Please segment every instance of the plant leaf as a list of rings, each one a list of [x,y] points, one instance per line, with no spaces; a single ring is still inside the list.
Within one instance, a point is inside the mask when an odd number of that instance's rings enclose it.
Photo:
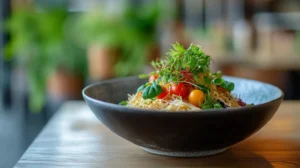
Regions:
[[[198,88],[206,94],[209,92],[209,88],[205,86],[200,84],[196,84]]]
[[[218,85],[222,85],[224,82],[225,81],[221,78],[217,78],[213,79],[212,83]]]
[[[119,105],[126,106],[127,105],[127,101],[121,101],[119,104]]]
[[[230,82],[224,81],[220,86],[224,88],[225,89],[230,92],[233,91],[235,86],[234,83]]]
[[[140,92],[144,90],[147,86],[147,84],[143,84],[145,85],[141,85],[137,90],[137,92]]]
[[[154,82],[153,81],[152,85],[148,86],[143,90],[143,94],[142,95],[143,99],[150,99],[154,98],[160,94],[163,90],[162,87]]]

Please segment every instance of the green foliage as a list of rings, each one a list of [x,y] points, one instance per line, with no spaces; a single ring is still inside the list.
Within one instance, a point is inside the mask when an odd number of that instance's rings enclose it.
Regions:
[[[154,98],[160,94],[160,92],[161,94],[163,90],[161,86],[154,81],[153,80],[152,85],[148,86],[144,89],[143,88],[143,92],[142,95],[143,99],[150,99]]]
[[[209,88],[203,85],[197,84],[196,85],[203,93],[208,94],[209,92]]]
[[[12,15],[5,24],[6,31],[10,34],[11,38],[10,42],[5,47],[5,55],[6,59],[11,59],[15,55],[25,68],[28,77],[30,90],[30,106],[32,111],[39,111],[42,107],[44,102],[45,94],[46,81],[49,75],[54,72],[58,67],[82,77],[86,76],[86,64],[85,51],[77,47],[74,42],[70,38],[71,35],[66,33],[65,27],[65,23],[68,18],[68,14],[65,9],[57,8],[53,8],[42,11],[36,12],[33,7],[31,10],[26,8],[12,13]]]
[[[119,104],[119,105],[126,106],[128,102],[126,101],[121,101]]]
[[[217,101],[213,99],[210,95],[211,94],[206,94],[204,103],[201,105],[201,108],[204,109],[209,109],[213,108],[217,109],[218,108],[223,108],[221,104]]]
[[[213,73],[210,70],[210,63],[211,59],[209,55],[206,55],[200,47],[196,45],[192,44],[186,49],[178,43],[171,45],[174,47],[167,53],[167,57],[163,60],[152,62],[153,67],[156,69],[156,73],[159,75],[158,82],[165,84],[171,82],[178,83],[180,82],[192,85],[197,88],[204,92],[205,96],[205,100],[201,107],[202,109],[217,108],[222,108],[222,105],[218,101],[213,99],[210,94],[210,89],[212,85],[220,86],[230,92],[234,89],[234,83],[226,81],[222,78],[222,74],[220,71]]]
[[[183,80],[184,76],[182,72],[187,72],[192,73],[195,78],[198,74],[203,73],[208,73],[210,70],[210,57],[203,52],[200,47],[193,44],[191,44],[189,48],[186,50],[178,43],[174,44],[173,43],[173,47],[167,55],[167,58],[164,60],[153,62],[152,63],[153,67],[159,72],[160,79],[165,83],[170,82],[178,82]]]
[[[137,92],[141,92],[148,86],[150,86],[150,83],[148,83],[141,85],[137,90]]]
[[[156,28],[161,14],[161,8],[158,4],[153,3],[135,7],[127,6],[121,13],[110,13],[110,14],[99,11],[90,11],[73,17],[70,25],[73,27],[69,29],[77,36],[73,36],[77,44],[85,48],[90,45],[94,44],[106,47],[118,48],[121,52],[115,67],[115,70],[118,76],[123,76],[135,74],[140,72],[145,62],[146,53],[150,44],[154,43],[155,39]]]
[[[225,81],[223,82],[225,83],[221,84],[221,88],[222,87],[228,91],[230,92],[234,90],[234,85],[235,87],[234,83]]]
[[[212,81],[213,84],[218,85],[222,87],[228,91],[230,92],[234,90],[234,83],[226,81],[221,78],[214,78]]]
[[[196,45],[191,44],[188,49],[184,49],[184,47],[178,43],[172,45],[173,47],[167,55],[166,59],[160,61],[152,62],[153,67],[154,67],[159,75],[159,79],[158,80],[164,83],[173,82],[183,82],[198,81],[202,85],[196,85],[199,89],[207,93],[208,90],[206,86],[208,86],[211,84],[219,85],[230,92],[234,89],[234,83],[225,81],[222,77],[222,73],[219,71],[215,73],[210,73],[210,63],[211,59],[210,56],[206,55],[200,47]],[[187,78],[187,74],[191,74],[193,79]],[[199,73],[204,78],[199,80]]]

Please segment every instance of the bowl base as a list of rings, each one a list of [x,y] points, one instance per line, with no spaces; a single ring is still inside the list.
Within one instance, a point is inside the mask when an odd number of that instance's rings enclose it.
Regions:
[[[144,150],[148,152],[153,154],[165,156],[178,157],[200,157],[214,155],[223,152],[227,150],[227,148],[224,148],[212,150],[196,151],[190,152],[183,151],[185,152],[170,152],[154,149],[147,148],[145,147],[140,147]]]

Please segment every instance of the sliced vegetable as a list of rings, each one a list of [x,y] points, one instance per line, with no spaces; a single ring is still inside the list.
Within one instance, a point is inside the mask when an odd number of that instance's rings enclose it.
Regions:
[[[143,91],[142,95],[143,99],[150,99],[154,98],[159,95],[159,94],[163,92],[163,91],[162,87],[155,82],[154,80],[152,83],[152,85],[146,87]]]
[[[189,94],[188,98],[189,102],[194,105],[198,107],[202,105],[205,99],[205,97],[204,93],[200,90],[194,90]]]

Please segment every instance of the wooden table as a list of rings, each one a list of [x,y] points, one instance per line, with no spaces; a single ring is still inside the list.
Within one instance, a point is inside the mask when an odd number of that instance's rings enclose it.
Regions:
[[[179,167],[183,168],[192,167],[225,167],[229,168],[236,167],[267,168],[271,167],[286,168],[293,168],[300,167],[300,101],[284,101],[274,117],[265,127],[248,139],[234,146],[225,152],[217,155],[199,158],[179,158],[158,156],[146,152],[137,146],[119,137],[106,128],[92,113],[85,104],[84,102],[67,102],[54,116],[35,140],[15,166],[17,168],[25,168],[71,167],[73,168],[82,167],[95,168],[93,167],[110,168],[118,167],[125,168],[138,168]]]

